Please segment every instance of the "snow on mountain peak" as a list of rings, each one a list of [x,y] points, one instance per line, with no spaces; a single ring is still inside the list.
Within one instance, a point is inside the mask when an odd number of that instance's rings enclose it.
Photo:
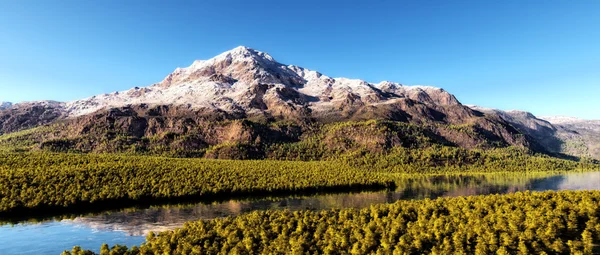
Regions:
[[[122,106],[132,104],[174,104],[189,105],[195,108],[210,108],[229,112],[234,111],[251,111],[285,107],[299,108],[308,107],[314,111],[338,109],[348,102],[360,101],[360,105],[377,104],[387,102],[391,99],[408,98],[422,103],[447,105],[460,103],[453,96],[442,89],[426,86],[406,86],[388,81],[374,84],[358,79],[332,78],[315,71],[292,65],[285,65],[278,62],[269,54],[243,46],[239,46],[207,60],[196,60],[188,67],[176,69],[160,82],[144,88],[136,88],[120,92],[100,95],[67,103],[66,108],[68,116],[77,116],[94,112],[102,108]]]
[[[236,62],[241,62],[257,64],[268,65],[280,65],[273,57],[268,54],[264,52],[258,51],[245,46],[239,46],[233,49],[222,53],[206,61],[202,60],[196,60],[193,65],[188,68],[197,69],[204,66],[207,66],[225,62],[230,64]]]
[[[255,58],[262,59],[268,61],[276,62],[273,57],[268,54],[264,52],[258,51],[245,46],[239,46],[231,50],[225,52],[221,54],[216,57],[217,58],[224,56],[228,56],[232,58],[233,59],[240,59]]]

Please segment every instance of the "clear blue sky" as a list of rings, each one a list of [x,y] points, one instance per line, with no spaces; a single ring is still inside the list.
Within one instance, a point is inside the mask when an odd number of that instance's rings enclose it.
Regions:
[[[66,101],[158,82],[177,67],[189,66],[195,59],[206,59],[242,44],[269,53],[282,63],[299,65],[335,77],[361,78],[371,82],[387,80],[410,84],[430,85],[444,88],[457,96],[462,103],[504,109],[520,109],[530,111],[537,115],[568,115],[591,119],[600,119],[600,0],[584,1],[521,0],[491,1],[473,0],[441,1],[220,1],[62,0],[58,1],[8,0],[0,2],[0,101],[14,101],[51,99]]]

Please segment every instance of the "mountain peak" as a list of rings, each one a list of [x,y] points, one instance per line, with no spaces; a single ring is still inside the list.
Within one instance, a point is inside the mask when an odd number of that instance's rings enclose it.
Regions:
[[[272,56],[267,53],[263,52],[244,46],[239,46],[228,51],[224,52],[213,58],[213,59],[217,60],[221,60],[224,58],[234,60],[245,60],[254,59],[259,61],[270,62],[276,62]]]
[[[267,53],[263,52],[244,46],[239,46],[224,52],[218,55],[207,60],[196,60],[189,66],[185,68],[177,68],[174,72],[174,74],[188,72],[186,73],[190,73],[200,69],[211,68],[215,66],[224,67],[230,65],[234,62],[244,62],[259,63],[271,65],[281,65],[274,60],[274,58]]]
[[[178,68],[160,82],[148,87],[133,89],[116,93],[107,94],[67,103],[68,116],[77,116],[93,112],[102,108],[115,107],[131,104],[160,104],[187,105],[194,108],[214,109],[231,113],[244,113],[269,112],[275,115],[298,113],[309,111],[330,113],[334,111],[344,111],[351,112],[365,106],[384,107],[397,103],[399,98],[407,98],[427,105],[455,105],[460,103],[453,95],[441,89],[427,86],[405,86],[399,83],[385,82],[374,84],[358,79],[332,78],[315,71],[292,65],[285,65],[278,62],[269,54],[244,46],[239,46],[206,60],[196,60],[188,67]]]
[[[246,46],[238,46],[226,52],[233,53],[247,53],[258,52],[256,50]]]
[[[196,60],[189,67],[183,68],[178,68],[172,73],[167,76],[158,86],[164,88],[183,85],[205,84],[207,82],[214,82],[226,86],[231,86],[235,83],[250,85],[259,83],[266,84],[282,84],[296,86],[305,82],[297,73],[278,62],[274,58],[268,54],[245,46],[239,46],[207,60]]]

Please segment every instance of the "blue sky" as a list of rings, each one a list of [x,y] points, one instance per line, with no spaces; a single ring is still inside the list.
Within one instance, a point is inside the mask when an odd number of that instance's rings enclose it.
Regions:
[[[0,2],[0,101],[18,101],[48,99],[66,101],[158,82],[177,67],[189,66],[195,59],[207,59],[239,45],[243,45],[267,52],[283,63],[299,65],[335,77],[361,78],[371,82],[387,80],[408,84],[420,84],[441,87],[456,95],[462,103],[504,109],[520,109],[530,111],[537,115],[566,115],[600,120],[600,1],[509,0],[505,1],[458,0],[452,1],[172,1],[111,0],[95,1],[65,0],[57,1],[9,0]]]

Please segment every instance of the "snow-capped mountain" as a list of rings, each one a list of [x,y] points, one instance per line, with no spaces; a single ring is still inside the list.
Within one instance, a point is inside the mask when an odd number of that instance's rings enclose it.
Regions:
[[[453,95],[440,88],[425,86],[408,86],[388,81],[373,83],[358,79],[334,78],[299,66],[282,64],[266,53],[240,46],[207,60],[196,60],[188,67],[176,69],[158,83],[69,102],[42,101],[18,103],[0,111],[0,135],[47,124],[55,127],[36,132],[36,141],[40,147],[48,146],[60,150],[97,151],[119,151],[132,144],[147,149],[155,144],[145,144],[141,138],[169,134],[177,134],[192,140],[178,141],[163,141],[178,150],[201,150],[213,145],[237,143],[255,145],[299,140],[302,133],[316,129],[314,125],[345,121],[378,120],[408,122],[422,127],[431,140],[467,148],[485,148],[511,145],[541,151],[560,152],[560,141],[556,139],[557,127],[526,112],[516,111],[507,112],[462,105]],[[291,126],[284,128],[245,124],[233,120],[243,120],[252,123],[274,123],[281,120]],[[394,144],[408,141],[397,138],[378,138],[377,144]],[[354,131],[344,134],[350,139],[372,141]],[[130,141],[111,141],[120,137],[131,137]]]
[[[443,105],[460,104],[454,96],[439,88],[424,86],[405,86],[398,83],[384,82],[373,84],[359,79],[332,78],[315,71],[292,65],[285,65],[278,62],[269,54],[245,47],[240,46],[208,60],[197,60],[187,68],[178,68],[161,82],[145,87],[137,87],[124,91],[110,93],[66,103],[64,109],[67,115],[71,117],[87,114],[105,108],[139,104],[174,105],[187,105],[192,108],[203,108],[219,110],[227,112],[244,112],[250,114],[265,111],[284,114],[296,108],[307,108],[314,112],[327,111],[354,105],[374,105],[391,103],[400,98],[409,98],[423,103]]]

